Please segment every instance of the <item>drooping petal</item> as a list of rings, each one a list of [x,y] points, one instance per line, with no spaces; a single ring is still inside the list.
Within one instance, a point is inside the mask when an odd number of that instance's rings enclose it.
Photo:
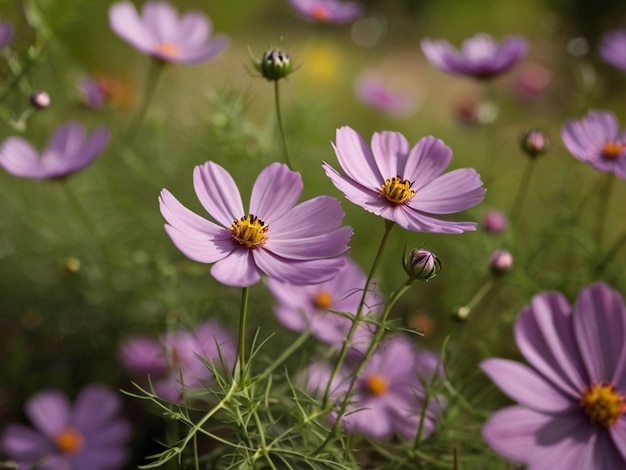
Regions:
[[[0,149],[0,165],[7,171],[15,176],[25,178],[45,178],[45,171],[41,164],[38,152],[29,142],[19,137],[10,137],[4,141]]]
[[[407,139],[400,132],[387,132],[375,133],[372,138],[372,150],[379,172],[384,179],[388,179],[396,176],[400,176],[406,178],[404,170],[406,162],[410,149]]]
[[[592,383],[616,383],[616,381],[626,382],[623,377],[626,358],[626,344],[623,340],[626,336],[626,310],[621,296],[603,283],[596,283],[582,290],[578,297],[574,308],[573,319],[574,330],[583,361],[589,374]]]
[[[194,187],[197,196],[203,206],[212,217],[225,227],[230,227],[233,221],[238,219],[246,215],[244,211],[239,191],[235,182],[231,175],[222,167],[214,162],[208,161],[203,165],[195,167],[193,177]]]
[[[473,207],[481,202],[484,198],[486,191],[482,186],[480,175],[473,169],[466,168],[452,171],[438,177],[418,190],[413,198],[408,202],[409,206],[417,210],[434,214],[449,214],[459,212]]]
[[[333,147],[341,167],[349,177],[366,187],[372,189],[377,189],[380,185],[384,183],[385,178],[380,174],[376,161],[372,152],[368,145],[358,133],[348,126],[340,127],[336,132],[336,142]]]
[[[579,408],[579,402],[565,395],[528,366],[510,360],[498,359],[486,359],[479,366],[503,392],[520,404],[534,410],[542,412],[560,412]]]
[[[68,425],[70,417],[70,404],[66,397],[60,391],[53,389],[49,389],[37,394],[28,401],[25,406],[25,412],[34,426],[51,439],[60,431]]]
[[[260,218],[270,226],[271,231],[273,227],[273,222],[279,219],[293,208],[302,193],[303,187],[302,179],[300,174],[289,169],[285,164],[277,163],[273,163],[262,170],[255,182],[252,190],[250,202],[250,213]]]
[[[412,182],[414,190],[419,191],[422,187],[441,175],[448,166],[452,158],[452,150],[443,141],[432,136],[422,137],[418,142],[411,150],[406,163],[402,177]]]
[[[258,266],[268,277],[276,279],[280,281],[298,285],[317,284],[324,282],[330,279],[335,275],[337,271],[343,267],[346,261],[343,257],[325,259],[303,260],[295,260],[283,258],[263,249],[253,250],[255,261]]]
[[[212,268],[211,273],[214,278],[223,284],[236,287],[247,287],[257,283],[260,279],[259,269],[250,250],[243,248],[237,248],[226,257],[221,260],[216,262]]]
[[[109,12],[109,23],[112,30],[121,38],[136,48],[145,53],[150,53],[155,46],[156,38],[153,37],[150,31],[146,28],[135,7],[129,0],[124,2],[116,3],[111,6]]]
[[[541,374],[566,394],[573,399],[579,399],[582,391],[589,382],[587,375],[582,366],[582,359],[577,345],[571,320],[571,310],[565,297],[559,293],[552,292],[538,295],[532,299],[530,306],[520,312],[515,325],[515,340],[519,349],[528,362]]]

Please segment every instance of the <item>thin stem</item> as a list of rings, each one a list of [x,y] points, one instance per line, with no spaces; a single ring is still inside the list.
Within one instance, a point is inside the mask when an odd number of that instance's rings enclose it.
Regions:
[[[280,89],[279,80],[274,80],[275,103],[276,113],[280,131],[282,144],[285,156],[285,162],[292,171],[294,169],[291,161],[287,143],[286,135],[284,127],[283,122],[280,103]]]
[[[462,307],[460,308],[464,310],[462,317],[464,320],[471,312],[482,300],[491,289],[493,287],[495,280],[495,276],[490,276],[480,289],[476,293],[470,300],[470,301]]]
[[[495,93],[492,82],[489,80],[485,82],[484,99],[479,112],[487,116],[480,116],[479,119],[487,119],[485,126],[485,165],[486,165],[484,181],[486,186],[490,186],[496,173],[495,144],[495,134],[496,128],[495,123],[497,118],[498,108]]]
[[[596,227],[596,239],[599,246],[603,244],[604,233],[606,222],[606,217],[610,200],[611,193],[614,186],[615,174],[611,172],[607,174],[606,184],[599,199],[598,216]]]
[[[532,175],[535,166],[536,158],[529,158],[519,185],[517,194],[511,211],[510,218],[511,225],[517,228],[517,224],[520,216]]]
[[[601,273],[609,262],[614,259],[617,254],[626,243],[626,233],[623,233],[615,242],[598,264],[595,271],[594,275],[597,276]]]
[[[341,351],[332,371],[329,381],[326,387],[322,402],[324,408],[328,401],[331,385],[334,380],[344,361],[362,316],[362,312],[369,287],[375,272],[380,261],[390,233],[395,223],[385,219],[385,231],[382,238],[376,255],[370,270],[362,293],[358,308],[347,336],[343,343]]]
[[[245,336],[247,317],[249,291],[249,287],[242,287],[242,293],[240,315],[239,329],[237,362],[240,368],[241,373],[243,374],[246,366],[246,355]]]
[[[136,136],[151,102],[153,98],[159,79],[165,63],[157,59],[152,59],[147,74],[142,99],[126,135],[126,140],[129,146]]]

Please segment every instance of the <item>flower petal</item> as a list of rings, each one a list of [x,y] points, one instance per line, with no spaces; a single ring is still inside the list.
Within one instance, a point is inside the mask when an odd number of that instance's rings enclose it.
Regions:
[[[409,206],[417,210],[435,214],[449,214],[459,212],[473,207],[481,202],[484,198],[486,191],[482,186],[480,175],[473,169],[466,168],[455,170],[438,177],[418,190],[414,197],[408,202]]]
[[[338,200],[332,197],[326,196],[319,196],[308,200],[294,207],[283,216],[273,222],[270,228],[271,238],[279,240],[297,239],[324,234],[340,227],[345,215]]]
[[[400,176],[406,178],[404,175],[404,169],[410,149],[408,141],[401,133],[385,131],[381,133],[375,133],[372,138],[372,151],[380,173],[385,180],[396,176]]]
[[[114,33],[137,49],[145,53],[150,53],[155,46],[156,40],[145,26],[138,13],[134,5],[129,0],[124,2],[116,3],[111,6],[109,10],[109,24]]]
[[[407,230],[430,233],[441,233],[456,234],[476,230],[476,223],[472,222],[460,222],[443,220],[432,217],[420,211],[417,211],[406,205],[391,208],[386,212],[380,214],[384,217],[394,221]]]
[[[626,462],[626,416],[622,414],[622,417],[609,429],[609,433],[614,444],[621,456],[622,461]]]
[[[344,257],[325,259],[303,260],[295,260],[283,258],[264,249],[253,250],[254,260],[259,267],[268,277],[276,279],[280,281],[298,285],[313,284],[324,282],[330,279],[343,267],[346,262]]]
[[[229,39],[224,35],[218,34],[209,41],[200,45],[193,47],[186,47],[181,50],[178,57],[168,59],[174,62],[178,62],[192,65],[202,63],[210,60],[216,57],[228,47]]]
[[[358,133],[348,126],[340,127],[336,132],[336,142],[333,146],[340,165],[347,175],[360,184],[371,189],[375,189],[384,183],[385,178],[380,174],[377,163],[373,154],[368,145]]]
[[[51,440],[32,428],[17,424],[7,426],[0,439],[0,447],[4,453],[12,459],[25,464],[27,467],[34,464],[46,456],[55,452],[56,448]]]
[[[312,260],[336,257],[348,251],[349,247],[347,244],[353,233],[351,227],[346,226],[323,234],[299,239],[294,238],[290,239],[268,239],[264,247],[268,251],[276,255],[287,259],[296,260]]]
[[[25,406],[25,412],[35,427],[51,439],[60,431],[68,425],[70,416],[70,404],[66,396],[59,391],[54,389],[48,389],[37,394],[28,401]]]
[[[422,187],[441,175],[448,166],[452,158],[452,150],[441,140],[432,136],[428,136],[420,139],[410,152],[402,176],[413,183],[413,189],[419,192]]]
[[[372,213],[375,209],[369,209],[365,206],[379,207],[382,199],[383,200],[377,190],[367,188],[348,176],[343,175],[337,172],[335,169],[325,162],[323,162],[323,168],[326,174],[331,180],[335,187],[344,193],[345,197],[353,203],[361,206]]]
[[[243,206],[238,188],[231,175],[222,167],[214,162],[208,161],[203,165],[195,167],[193,177],[194,187],[198,198],[203,206],[212,217],[225,227],[230,227],[233,221],[238,219],[246,215],[244,211]]]
[[[121,409],[122,405],[120,396],[104,385],[92,384],[83,388],[75,401],[71,417],[71,424],[82,431],[89,433],[103,429],[117,421],[116,418]]]
[[[303,187],[302,179],[300,174],[289,169],[285,164],[278,163],[274,163],[264,168],[257,178],[252,189],[250,201],[250,213],[260,218],[270,226],[270,231],[274,221],[278,220],[286,213],[293,208],[302,193]]]
[[[18,137],[10,137],[4,141],[0,149],[0,165],[7,171],[15,176],[25,178],[46,178],[46,173],[41,164],[38,152],[29,142],[22,138]]]
[[[257,283],[260,279],[259,269],[257,266],[250,250],[243,248],[237,248],[225,258],[215,263],[211,270],[212,276],[221,283],[229,286],[240,287],[247,287]]]
[[[103,127],[99,127],[92,133],[80,148],[76,156],[68,167],[68,170],[73,172],[85,166],[95,159],[104,149],[108,143],[110,138],[110,134],[107,128]]]
[[[142,9],[142,17],[144,25],[150,32],[153,38],[160,42],[171,42],[175,39],[178,32],[178,13],[174,7],[167,2],[161,1],[150,1],[145,3]]]
[[[561,412],[571,410],[579,410],[579,402],[565,395],[531,368],[520,363],[502,359],[486,359],[479,366],[503,392],[518,403],[536,411],[551,412]]]
[[[175,39],[172,41],[180,45],[185,49],[189,47],[200,46],[207,42],[212,29],[212,25],[210,21],[203,13],[196,11],[189,11],[182,15],[178,24]]]

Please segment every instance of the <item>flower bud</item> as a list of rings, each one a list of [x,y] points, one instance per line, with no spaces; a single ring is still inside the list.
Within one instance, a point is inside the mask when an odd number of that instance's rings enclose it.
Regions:
[[[532,158],[534,158],[544,153],[548,150],[550,143],[547,134],[539,130],[530,130],[523,133],[520,140],[520,144],[522,151]]]
[[[495,234],[504,232],[507,228],[508,224],[508,221],[506,217],[503,213],[496,209],[489,209],[483,216],[482,225],[486,231]]]
[[[33,107],[37,109],[44,109],[50,106],[51,102],[51,99],[48,93],[44,91],[34,91],[30,97],[30,102]]]
[[[253,58],[253,64],[257,71],[265,78],[270,81],[277,81],[288,76],[288,75],[292,73],[292,67],[290,58],[288,54],[283,52],[279,48],[270,49],[264,53],[263,57],[260,61]]]
[[[453,312],[453,316],[456,320],[461,321],[465,321],[469,316],[471,312],[471,310],[470,306],[466,305],[464,306],[459,307]]]
[[[512,269],[514,260],[512,254],[505,250],[496,250],[493,254],[490,261],[489,266],[490,271],[495,275],[502,275],[508,272]]]
[[[441,262],[434,254],[427,250],[421,249],[413,249],[409,256],[403,259],[403,266],[405,271],[409,276],[410,278],[424,281],[428,281],[438,275],[438,274],[441,269]]]

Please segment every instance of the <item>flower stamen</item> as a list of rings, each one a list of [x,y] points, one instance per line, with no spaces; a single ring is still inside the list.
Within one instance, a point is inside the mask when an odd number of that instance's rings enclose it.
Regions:
[[[318,309],[323,310],[330,308],[332,301],[332,295],[327,291],[321,291],[314,296],[313,302],[314,306]]]
[[[311,15],[315,20],[320,21],[327,21],[330,16],[328,9],[322,5],[318,5],[311,11]]]
[[[169,58],[175,58],[179,56],[180,52],[179,47],[174,44],[167,42],[161,42],[156,45],[155,51],[157,54],[165,56]]]
[[[389,385],[388,379],[380,374],[373,373],[366,376],[364,380],[364,388],[367,393],[374,396],[380,396],[387,392]]]
[[[607,158],[614,159],[618,157],[626,148],[626,144],[621,142],[614,141],[606,142],[602,148],[602,155]]]
[[[408,180],[402,179],[399,175],[390,179],[386,179],[384,184],[379,188],[380,195],[386,198],[390,202],[394,204],[403,204],[409,200],[415,195],[416,191],[410,187],[414,184]]]
[[[54,441],[57,448],[61,453],[66,454],[73,454],[79,451],[83,447],[84,441],[82,434],[76,429],[71,427],[62,430],[61,432],[56,435]]]
[[[252,249],[262,245],[267,239],[267,232],[270,227],[257,217],[251,214],[249,214],[238,220],[234,220],[230,227],[233,241],[250,249]]]
[[[580,402],[581,407],[592,423],[611,428],[626,411],[626,397],[615,389],[614,385],[603,383],[598,383],[585,387]]]

